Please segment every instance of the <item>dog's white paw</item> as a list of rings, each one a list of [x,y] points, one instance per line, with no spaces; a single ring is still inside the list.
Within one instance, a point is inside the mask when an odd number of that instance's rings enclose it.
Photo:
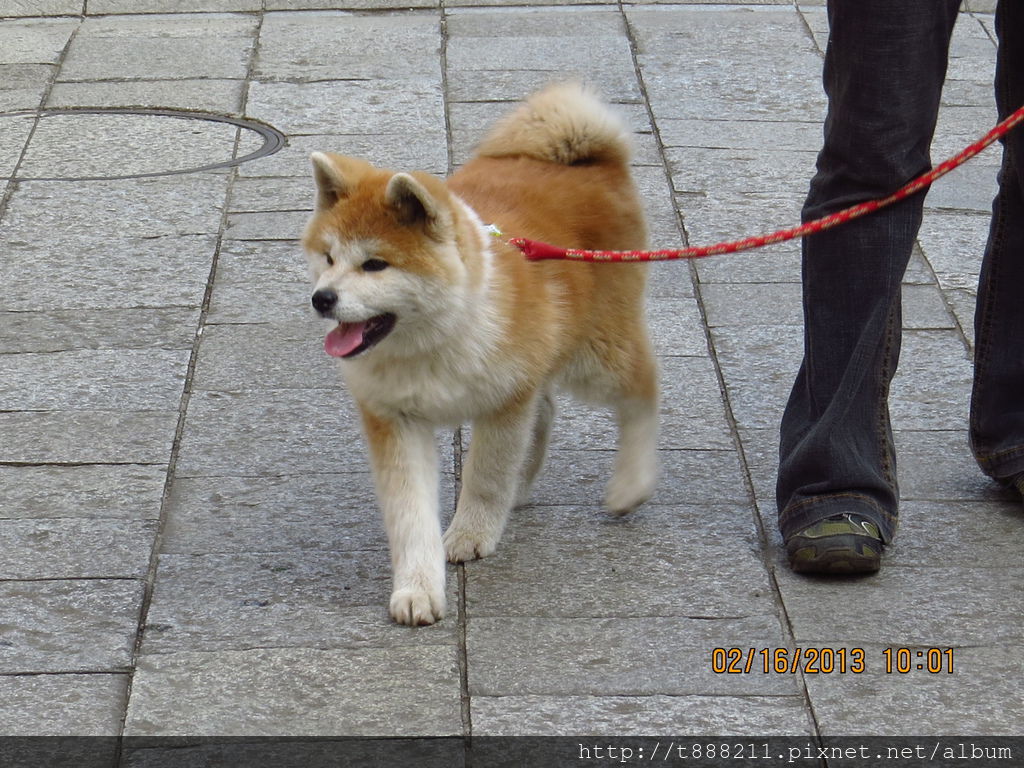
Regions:
[[[616,472],[607,486],[605,500],[606,507],[611,514],[618,517],[625,516],[649,499],[655,490],[656,482],[656,470],[632,474],[627,474],[623,472]]]
[[[457,527],[453,524],[443,535],[442,541],[448,562],[458,563],[488,556],[495,551],[499,537],[489,533],[471,529]]]
[[[446,599],[443,589],[437,590],[429,590],[413,588],[402,588],[394,591],[391,596],[390,603],[390,614],[397,623],[410,626],[430,625],[444,617],[446,606]]]

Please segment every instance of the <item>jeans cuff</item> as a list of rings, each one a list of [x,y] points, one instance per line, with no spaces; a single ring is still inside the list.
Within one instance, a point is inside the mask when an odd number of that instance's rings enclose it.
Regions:
[[[1024,471],[1024,445],[1013,449],[1003,450],[993,454],[985,454],[975,451],[975,458],[980,468],[990,477],[1001,482],[1005,482],[1016,475]]]
[[[818,522],[834,515],[849,513],[861,515],[876,525],[885,544],[890,544],[896,532],[897,520],[897,513],[883,508],[873,499],[866,495],[851,492],[814,496],[789,505],[779,513],[779,527],[785,541],[802,530]]]

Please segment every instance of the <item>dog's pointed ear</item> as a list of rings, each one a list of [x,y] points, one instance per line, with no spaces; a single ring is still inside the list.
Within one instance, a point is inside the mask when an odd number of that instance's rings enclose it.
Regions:
[[[451,215],[444,203],[428,190],[426,185],[412,175],[405,173],[396,173],[389,181],[385,190],[385,202],[395,211],[400,222],[406,226],[421,225],[429,235],[439,240],[445,239],[451,230]]]
[[[317,190],[316,203],[316,211],[330,209],[341,198],[345,197],[349,193],[350,183],[345,177],[338,165],[329,154],[321,152],[313,152],[310,156]]]

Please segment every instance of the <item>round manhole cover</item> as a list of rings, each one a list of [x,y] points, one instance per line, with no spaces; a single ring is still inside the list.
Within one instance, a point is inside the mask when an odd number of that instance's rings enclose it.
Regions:
[[[285,144],[285,136],[272,127],[256,121],[206,113],[156,109],[108,108],[42,110],[15,177],[19,180],[58,180],[77,181],[142,177],[189,173],[233,166],[274,153]],[[37,114],[24,112],[1,115],[5,117],[29,117]]]

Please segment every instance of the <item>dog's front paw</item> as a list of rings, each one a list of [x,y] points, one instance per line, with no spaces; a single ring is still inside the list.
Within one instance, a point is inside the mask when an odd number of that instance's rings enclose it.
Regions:
[[[495,551],[499,537],[479,530],[457,527],[454,523],[445,533],[442,540],[448,562],[457,563],[472,560],[488,556]]]
[[[390,614],[397,623],[410,626],[430,625],[444,617],[446,605],[446,599],[443,589],[433,590],[414,588],[401,588],[393,592],[390,601]]]

